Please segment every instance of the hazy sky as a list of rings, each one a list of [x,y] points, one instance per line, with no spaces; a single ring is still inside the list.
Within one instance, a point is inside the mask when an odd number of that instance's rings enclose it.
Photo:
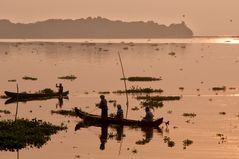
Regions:
[[[54,18],[72,19],[85,18],[91,16],[95,17],[100,16],[114,20],[135,21],[141,20],[145,21],[152,20],[161,24],[165,24],[178,23],[182,21],[186,22],[196,35],[239,35],[239,0],[117,0],[119,1],[113,0],[0,0],[0,19],[8,19],[14,22],[25,22],[23,23],[32,22]]]

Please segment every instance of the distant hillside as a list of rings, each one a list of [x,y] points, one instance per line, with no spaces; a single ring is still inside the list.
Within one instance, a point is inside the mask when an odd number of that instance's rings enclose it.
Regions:
[[[170,26],[160,25],[152,21],[146,22],[139,21],[135,22],[112,21],[101,17],[94,18],[83,19],[72,20],[68,19],[64,20],[58,19],[51,19],[44,21],[33,23],[26,24],[18,23],[13,23],[8,20],[0,20],[0,38],[39,38],[37,39],[46,38],[188,38],[193,36],[193,32],[188,28],[184,22],[180,24],[171,24]]]

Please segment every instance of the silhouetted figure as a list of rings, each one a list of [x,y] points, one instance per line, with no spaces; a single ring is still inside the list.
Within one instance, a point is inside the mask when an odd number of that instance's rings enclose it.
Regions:
[[[150,111],[149,107],[146,107],[145,110],[146,114],[144,118],[143,117],[143,121],[153,121],[153,117],[154,117],[153,113]]]
[[[102,111],[101,112],[101,118],[106,119],[108,116],[108,111],[107,100],[106,100],[104,95],[101,95],[100,97],[101,101],[100,102],[99,107]]]
[[[61,83],[58,85],[56,84],[57,89],[58,87],[58,92],[59,94],[63,94],[63,87]]]
[[[64,97],[60,96],[58,98],[58,103],[56,104],[56,108],[59,106],[61,109],[63,105],[63,98]]]
[[[117,107],[117,112],[115,118],[120,119],[122,120],[123,118],[124,117],[122,108],[120,104],[118,104]]]
[[[116,128],[117,134],[116,135],[116,139],[117,141],[121,141],[123,136],[123,125],[117,125]]]
[[[105,148],[105,143],[107,142],[108,132],[108,125],[107,124],[103,124],[101,127],[101,131],[100,140],[101,144],[100,145],[100,150],[104,150]]]

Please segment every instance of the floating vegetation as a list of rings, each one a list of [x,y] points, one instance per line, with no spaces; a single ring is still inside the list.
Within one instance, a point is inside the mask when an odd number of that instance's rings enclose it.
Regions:
[[[192,118],[196,117],[196,114],[194,113],[183,113],[184,118],[185,117],[189,117]]]
[[[138,111],[140,109],[136,106],[130,109],[133,111]]]
[[[23,80],[34,80],[32,81],[38,80],[38,78],[26,76],[22,77]]]
[[[183,91],[184,89],[184,87],[179,87],[179,90]]]
[[[226,87],[224,86],[220,87],[213,87],[212,90],[215,91],[226,91]]]
[[[137,76],[135,77],[121,78],[121,80],[127,80],[132,82],[141,81],[157,81],[161,80],[161,78],[149,77],[139,77]]]
[[[13,79],[12,80],[8,80],[8,82],[16,82],[18,80]]]
[[[137,99],[140,100],[147,100],[162,101],[166,101],[175,100],[179,100],[182,98],[179,96],[150,96],[146,95],[148,96],[138,96]]]
[[[193,144],[193,141],[189,139],[185,139],[183,142],[183,148],[186,149],[186,147],[191,146],[189,145]]]
[[[168,110],[167,112],[168,114],[172,114],[173,111],[172,110]]]
[[[0,130],[1,128],[0,135],[0,150],[9,151],[14,151],[28,147],[28,146],[33,147],[33,146],[39,148],[43,146],[49,139],[50,141],[50,135],[57,133],[58,131],[67,129],[68,128],[62,125],[60,126],[56,126],[50,123],[44,122],[35,119],[33,120],[23,119],[19,119],[15,121],[10,120],[4,121],[0,121]]]
[[[137,149],[134,148],[132,151],[133,154],[136,154],[138,152]]]
[[[6,114],[10,114],[12,113],[8,110],[0,110],[0,113]]]
[[[108,91],[102,91],[98,92],[98,94],[110,94],[110,92]]]
[[[175,52],[172,52],[168,53],[168,55],[175,56],[177,54]]]
[[[219,133],[215,135],[220,138],[218,144],[222,144],[226,142],[227,142],[227,137],[223,136],[225,135],[221,133]]]
[[[51,114],[58,114],[66,116],[70,116],[77,117],[77,116],[74,110],[59,110],[55,111],[53,110],[52,109]]]
[[[5,95],[1,95],[0,97],[1,99],[5,99],[9,98],[9,97]]]
[[[119,90],[112,92],[115,93],[122,94],[127,92],[128,93],[161,93],[164,91],[162,89],[158,89],[146,88],[136,87],[132,86],[131,88],[126,90],[127,91],[123,90]]]
[[[226,115],[226,112],[219,112],[220,115]]]
[[[234,87],[229,87],[229,90],[236,90],[236,88]]]
[[[53,90],[49,88],[45,88],[45,89],[38,91],[41,93],[45,94],[49,94],[54,93],[54,90]]]
[[[175,146],[175,142],[170,139],[172,138],[165,136],[164,137],[164,143],[167,143],[168,145],[168,147],[174,147]]]
[[[78,78],[74,75],[66,75],[68,76],[64,76],[58,77],[58,79],[71,80],[71,81],[76,79]]]
[[[126,50],[130,49],[127,47],[122,48],[125,50]]]
[[[163,107],[163,102],[158,100],[156,100],[146,99],[145,101],[141,101],[140,104],[144,107],[148,107],[153,109],[154,108],[159,108]]]

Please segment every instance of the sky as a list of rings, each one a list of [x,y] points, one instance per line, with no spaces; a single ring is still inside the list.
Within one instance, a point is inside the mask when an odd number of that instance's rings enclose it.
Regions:
[[[160,24],[164,24],[169,25],[173,23],[179,23],[184,20],[188,26],[194,31],[194,35],[201,36],[228,35],[239,35],[239,0],[117,0],[119,1],[113,0],[0,0],[0,19],[8,19],[13,22],[17,22],[26,23],[40,21],[48,19],[75,19],[99,16],[113,20],[134,21],[150,21],[152,20]]]

